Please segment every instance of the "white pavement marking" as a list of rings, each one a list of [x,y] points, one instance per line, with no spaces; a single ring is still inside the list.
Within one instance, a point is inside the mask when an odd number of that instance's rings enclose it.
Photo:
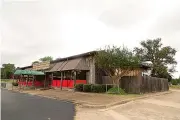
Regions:
[[[144,102],[154,104],[163,106],[176,108],[180,109],[180,103],[171,102],[158,100],[152,99],[148,99],[146,100],[141,100]]]
[[[119,113],[116,112],[112,110],[109,110],[105,112],[114,118],[114,120],[131,120],[129,119],[128,118],[124,116]]]

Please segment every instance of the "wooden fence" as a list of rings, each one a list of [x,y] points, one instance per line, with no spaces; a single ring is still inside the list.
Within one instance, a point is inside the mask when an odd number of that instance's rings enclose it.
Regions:
[[[126,91],[128,93],[139,93],[137,94],[142,93],[155,92],[168,91],[169,89],[168,80],[163,78],[159,78],[147,76],[143,76],[141,77],[123,77],[123,79],[121,81],[120,87]]]
[[[169,90],[169,86],[168,79],[153,77],[147,76],[143,76],[142,78],[141,89],[141,93],[152,92],[156,92],[167,91]]]

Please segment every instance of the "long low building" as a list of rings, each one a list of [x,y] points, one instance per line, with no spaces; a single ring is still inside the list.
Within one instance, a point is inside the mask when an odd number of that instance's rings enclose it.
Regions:
[[[19,69],[26,70],[35,70],[42,71],[45,73],[44,77],[39,77],[39,81],[40,81],[45,85],[43,86],[62,87],[60,86],[64,87],[73,88],[74,84],[80,84],[78,83],[87,84],[111,84],[111,82],[110,81],[105,78],[107,78],[105,72],[104,74],[103,70],[98,69],[95,64],[95,59],[94,57],[97,52],[96,51],[92,51],[90,52],[89,52],[64,58],[57,59],[57,60],[42,62],[40,63],[36,63],[30,66],[22,67]],[[141,66],[127,75],[128,76],[136,76],[137,78],[143,75],[141,74],[146,71],[149,68],[145,65],[141,65]]]

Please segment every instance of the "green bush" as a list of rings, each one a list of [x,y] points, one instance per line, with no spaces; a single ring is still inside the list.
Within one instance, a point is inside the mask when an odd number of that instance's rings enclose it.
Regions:
[[[14,86],[18,86],[18,83],[16,82],[12,82],[13,87]]]
[[[91,90],[93,92],[97,93],[101,93],[106,92],[106,88],[104,87],[107,87],[103,85],[99,85],[95,84],[96,85],[92,85]]]
[[[107,92],[109,89],[113,87],[113,85],[109,85],[103,84],[102,86],[105,92]],[[107,87],[107,91],[106,90],[106,85]]]
[[[83,88],[83,92],[91,92],[91,86],[93,85],[89,84],[84,84]]]
[[[107,93],[114,94],[122,94],[122,95],[126,94],[124,90],[120,88],[119,89],[118,91],[118,87],[113,87],[109,89]]]
[[[107,91],[115,86],[112,85],[107,85]]]
[[[178,81],[177,80],[173,80],[171,81],[172,85],[178,85]]]
[[[83,89],[83,84],[76,84],[75,87],[76,92],[77,91],[81,91],[82,93]]]
[[[177,81],[180,85],[180,79],[177,79]]]

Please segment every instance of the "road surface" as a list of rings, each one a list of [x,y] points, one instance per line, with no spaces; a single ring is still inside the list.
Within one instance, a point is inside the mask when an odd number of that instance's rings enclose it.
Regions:
[[[180,120],[180,90],[174,90],[172,93],[164,95],[158,96],[153,97],[130,102],[126,104],[117,106],[107,109],[87,109],[81,108],[77,110],[77,113],[76,118],[79,120],[91,120],[95,119],[99,120]]]
[[[55,100],[41,97],[37,96],[33,96],[28,94],[18,93],[2,89],[1,90],[1,116],[2,120],[73,120],[74,118],[75,111],[74,109],[74,105],[71,103],[67,103],[69,102]]]

